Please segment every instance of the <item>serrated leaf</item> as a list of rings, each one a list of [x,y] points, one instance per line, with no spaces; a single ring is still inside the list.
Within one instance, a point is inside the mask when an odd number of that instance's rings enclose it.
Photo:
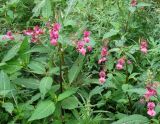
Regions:
[[[83,64],[84,56],[82,56],[80,55],[74,63],[70,70],[69,69],[68,76],[69,81],[70,85],[73,81],[75,81],[78,76],[79,73],[82,68]]]
[[[117,121],[112,123],[113,124],[149,124],[149,119],[148,118],[141,115],[135,114],[133,115],[131,115],[127,117],[125,117]]]
[[[46,18],[49,18],[52,14],[51,4],[50,0],[46,0],[45,2],[45,6],[42,7],[42,16]]]
[[[40,82],[40,86],[39,87],[41,94],[42,100],[44,98],[46,93],[51,89],[52,83],[53,81],[51,77],[44,77]]]
[[[66,109],[70,109],[68,110],[73,109],[74,109],[78,107],[78,99],[74,97],[70,97],[65,99],[64,99],[61,104],[62,106],[62,108]]]
[[[2,105],[3,109],[4,107],[7,112],[12,113],[12,112],[14,109],[14,107],[12,103],[8,102],[4,103]]]
[[[58,96],[58,101],[60,101],[74,94],[75,94],[78,89],[76,88],[71,88],[67,90],[62,93]]]
[[[140,1],[137,5],[137,7],[148,7],[152,5],[152,4],[141,2]]]
[[[118,34],[119,32],[119,30],[115,30],[111,29],[110,31],[104,34],[103,39],[109,38]]]
[[[18,78],[12,81],[17,84],[22,86],[23,87],[33,89],[38,89],[39,87],[39,80],[32,78]]]
[[[99,86],[96,87],[92,90],[91,91],[89,94],[89,98],[90,98],[94,95],[99,94],[101,94],[102,90],[103,92],[103,87]]]
[[[17,44],[11,48],[4,57],[2,61],[3,62],[9,61],[10,60],[16,56],[18,51],[19,51],[20,45],[21,44]]]
[[[39,103],[36,107],[36,108],[31,116],[28,121],[38,120],[46,117],[52,114],[53,114],[54,110],[55,110],[55,106],[54,102],[53,102],[49,100],[45,101],[43,101]]]
[[[0,72],[0,96],[1,94],[4,98],[8,93],[8,91],[9,93],[11,89],[11,85],[10,80],[7,74],[2,70]]]
[[[32,60],[28,66],[31,70],[31,72],[38,74],[45,74],[46,70],[45,71],[45,66],[39,62],[33,61]]]

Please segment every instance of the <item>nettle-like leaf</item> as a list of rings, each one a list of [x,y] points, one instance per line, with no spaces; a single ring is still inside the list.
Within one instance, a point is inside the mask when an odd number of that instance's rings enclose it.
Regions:
[[[4,107],[7,112],[12,113],[12,112],[14,109],[14,107],[12,103],[8,102],[4,103],[2,105],[3,109]]]
[[[7,74],[2,70],[0,72],[0,96],[1,94],[4,98],[11,90],[11,85],[10,80]]]
[[[79,88],[71,88],[67,90],[62,93],[58,96],[58,101],[60,101],[76,93],[78,89]]]
[[[40,86],[39,87],[41,94],[42,100],[44,98],[46,93],[51,89],[52,83],[53,81],[51,77],[44,77],[40,82]]]
[[[36,108],[31,116],[28,121],[38,120],[49,116],[49,115],[53,114],[54,110],[55,110],[55,106],[54,102],[53,102],[49,100],[45,100],[47,101],[43,101],[39,103],[36,107]]]
[[[110,31],[104,34],[103,39],[109,38],[118,34],[119,32],[119,30],[117,30],[111,29]]]
[[[16,56],[18,51],[19,51],[19,50],[21,43],[19,43],[17,44],[10,49],[4,57],[2,61],[3,62],[9,61],[10,60]]]
[[[28,66],[31,70],[31,72],[38,74],[45,74],[46,73],[45,66],[39,62],[35,61],[31,61],[29,65]]]
[[[75,61],[73,65],[69,71],[68,76],[69,81],[70,85],[73,81],[75,81],[78,76],[78,75],[80,72],[82,68],[83,64],[84,56],[79,55],[79,56],[76,61]]]
[[[78,107],[78,102],[79,102],[77,98],[75,97],[69,97],[65,99],[64,99],[61,104],[62,106],[62,108],[72,110],[70,109],[74,109]]]
[[[125,117],[117,121],[112,123],[113,124],[149,124],[149,119],[148,118],[141,115],[135,114],[133,115],[131,115],[127,117]]]

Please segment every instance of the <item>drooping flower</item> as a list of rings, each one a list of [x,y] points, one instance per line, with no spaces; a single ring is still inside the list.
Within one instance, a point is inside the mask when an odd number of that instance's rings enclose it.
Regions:
[[[135,7],[137,4],[137,0],[131,0],[131,3],[130,3],[132,7]]]
[[[83,46],[80,50],[79,48],[79,51],[84,57],[86,53],[86,50]]]
[[[56,46],[57,46],[58,42],[59,35],[59,31],[61,27],[61,26],[59,23],[55,23],[53,26],[53,27],[50,32],[50,41],[51,45]]]
[[[125,58],[123,57],[119,59],[118,60],[116,66],[117,70],[122,70],[124,66],[125,62]]]
[[[98,64],[100,64],[104,62],[106,62],[107,58],[106,60],[106,57],[103,57],[99,59]]]
[[[14,40],[14,36],[13,36],[11,31],[8,31],[4,37],[1,39],[6,40],[4,39]]]
[[[92,46],[87,46],[88,51],[91,52],[92,50]]]
[[[148,101],[149,100],[151,96],[153,96],[157,95],[157,91],[151,87],[147,87],[146,90],[147,90],[145,94],[144,95],[145,99]]]
[[[146,54],[148,50],[147,51],[148,47],[147,41],[142,39],[141,42],[140,46],[140,50],[141,52]]]
[[[106,47],[103,47],[101,51],[101,57],[107,57],[105,56],[109,53],[108,52]]]
[[[147,107],[149,109],[154,109],[155,107],[155,103],[153,102],[148,102]]]
[[[105,83],[106,79],[104,78],[106,78],[106,74],[104,70],[101,70],[99,73],[99,81],[101,84]]]
[[[151,116],[152,117],[156,115],[156,113],[154,109],[148,109],[147,114]]]

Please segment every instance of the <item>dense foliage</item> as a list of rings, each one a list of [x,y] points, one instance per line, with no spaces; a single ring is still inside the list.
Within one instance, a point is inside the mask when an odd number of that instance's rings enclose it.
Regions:
[[[90,124],[160,124],[160,6],[159,1],[145,0],[33,0],[0,0],[0,80],[0,124],[14,124],[18,123],[25,124]]]

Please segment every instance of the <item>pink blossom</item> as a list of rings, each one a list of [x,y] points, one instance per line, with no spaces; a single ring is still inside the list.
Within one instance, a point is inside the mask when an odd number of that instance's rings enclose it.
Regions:
[[[58,43],[56,39],[51,39],[50,43],[54,46],[57,46]]]
[[[89,37],[90,36],[90,32],[88,31],[84,31],[84,37]]]
[[[132,63],[129,59],[127,62],[128,64],[132,64]]]
[[[3,40],[7,39],[14,40],[14,38],[11,31],[8,31],[4,37],[2,38]]]
[[[92,47],[91,46],[87,46],[88,51],[91,52],[92,51]]]
[[[90,41],[89,37],[84,37],[84,39],[83,40],[87,43],[91,42]]]
[[[80,53],[81,53],[84,57],[86,53],[86,49],[82,47],[81,49],[78,49]]]
[[[101,77],[105,77],[106,75],[105,71],[103,70],[102,69],[99,73],[100,78]]]
[[[155,103],[153,102],[148,102],[147,107],[149,109],[154,109],[155,107]]]
[[[77,49],[80,49],[84,47],[85,45],[86,44],[82,41],[79,41],[77,44]]]
[[[33,30],[27,29],[29,30],[24,30],[23,32],[24,34],[29,36],[33,35],[34,31],[33,33]]]
[[[50,32],[50,38],[53,39],[51,38],[58,39],[59,38],[59,34],[58,31],[52,30]]]
[[[106,61],[107,60],[106,57],[103,57],[99,59],[98,64],[100,64]]]
[[[156,113],[154,109],[148,109],[147,114],[153,117],[154,115],[155,117]]]
[[[148,87],[147,86],[147,90],[144,96],[146,100],[149,100],[151,96],[153,96],[157,95],[157,91],[155,89]]]
[[[62,26],[58,23],[55,23],[53,27],[53,28],[55,31],[59,31],[61,27]]]
[[[123,58],[118,59],[118,64],[124,65],[125,61],[126,60],[122,57]]]
[[[142,40],[140,46],[140,48],[141,52],[146,54],[147,52],[148,45],[146,40]]]
[[[99,82],[103,84],[106,80],[105,77],[100,77],[99,80]]]
[[[137,4],[137,0],[131,0],[131,3],[130,3],[132,7],[135,7]]]
[[[119,64],[116,65],[117,70],[122,70],[123,69],[123,65]]]
[[[101,51],[101,57],[105,57],[108,53],[107,48],[105,47],[103,47]]]
[[[35,26],[34,29],[33,29],[35,34],[39,35],[44,33],[42,29],[39,28],[39,26]]]

